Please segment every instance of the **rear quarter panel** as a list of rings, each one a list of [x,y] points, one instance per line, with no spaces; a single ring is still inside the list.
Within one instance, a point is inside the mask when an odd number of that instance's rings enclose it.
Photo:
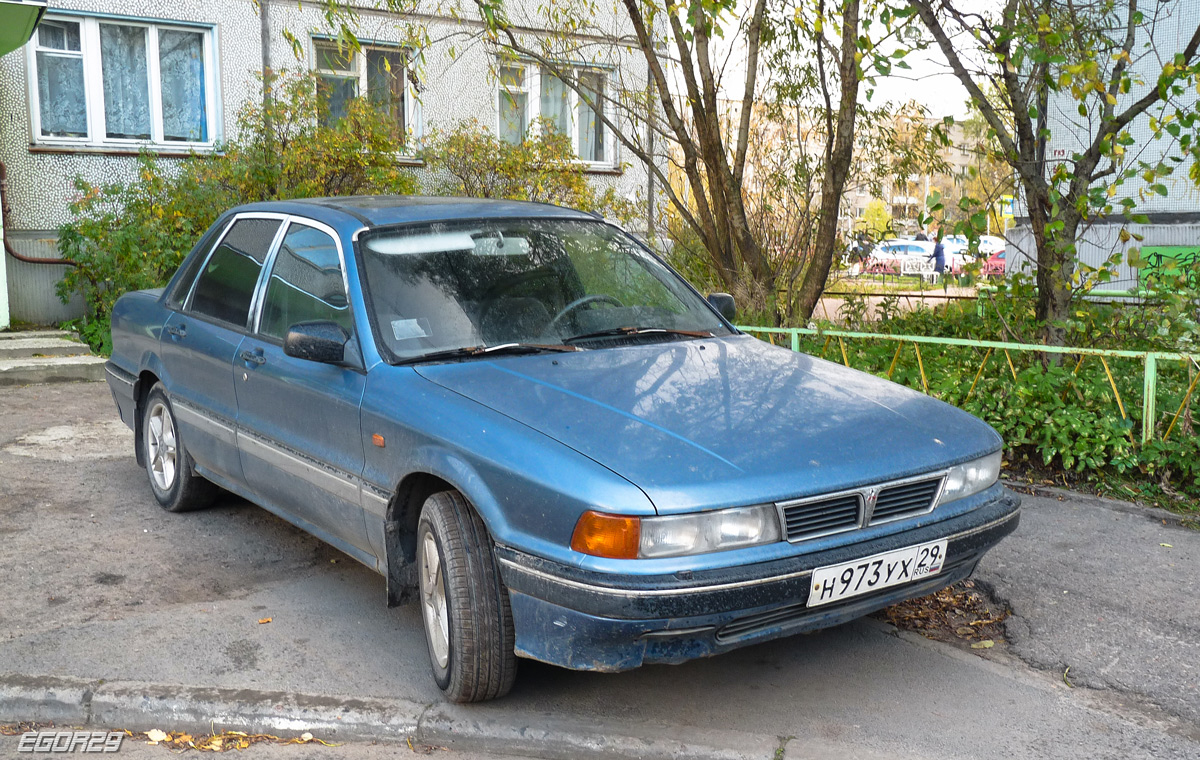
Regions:
[[[158,346],[163,325],[169,313],[161,301],[162,289],[131,292],[121,297],[114,307],[111,320],[113,349],[111,360],[115,365],[136,377],[142,370],[161,371],[157,358]]]

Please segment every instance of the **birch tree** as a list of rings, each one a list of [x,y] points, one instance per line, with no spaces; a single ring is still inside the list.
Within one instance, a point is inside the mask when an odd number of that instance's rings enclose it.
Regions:
[[[1146,191],[1166,196],[1168,189],[1162,180],[1172,173],[1184,154],[1195,153],[1196,142],[1189,133],[1196,120],[1195,98],[1188,95],[1196,83],[1200,28],[1183,28],[1179,47],[1165,42],[1182,23],[1172,18],[1172,9],[1183,3],[1150,2],[1144,10],[1139,0],[1005,0],[998,13],[972,12],[969,0],[909,0],[910,10],[916,13],[970,95],[1006,163],[1014,170],[1026,205],[1036,245],[1037,317],[1042,324],[1041,339],[1048,345],[1063,345],[1072,301],[1087,286],[1077,259],[1077,243],[1082,226],[1111,215],[1141,222],[1132,194],[1115,203],[1118,188],[1129,181],[1144,181]],[[1139,121],[1147,124],[1155,137],[1177,140],[1175,154],[1151,161],[1139,159],[1132,130]],[[1070,129],[1079,146],[1063,156],[1047,156],[1046,145],[1058,129]]]

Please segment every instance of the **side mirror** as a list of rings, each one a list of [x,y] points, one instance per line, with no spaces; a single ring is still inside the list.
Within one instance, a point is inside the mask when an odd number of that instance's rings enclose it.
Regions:
[[[736,305],[733,296],[727,293],[719,292],[708,294],[707,300],[728,322],[733,323],[736,318]]]
[[[349,334],[342,326],[330,321],[315,321],[295,324],[289,327],[285,336],[283,348],[286,355],[301,359],[328,364],[341,364],[345,358],[345,348],[350,338]]]

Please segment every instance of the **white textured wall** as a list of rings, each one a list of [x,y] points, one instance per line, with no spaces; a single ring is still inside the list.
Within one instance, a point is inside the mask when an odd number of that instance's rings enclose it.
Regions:
[[[135,158],[88,152],[46,154],[30,151],[31,142],[26,53],[24,49],[0,57],[0,159],[8,167],[11,228],[44,238],[68,220],[68,204],[76,175],[95,183],[132,179]],[[471,117],[494,129],[496,118],[496,85],[490,74],[493,53],[478,39],[479,26],[436,17],[447,10],[446,4],[424,0],[421,9],[432,12],[405,19],[360,10],[359,38],[395,42],[406,38],[404,25],[426,24],[434,44],[426,50],[421,103],[424,132]],[[56,0],[51,12],[91,11],[153,19],[206,23],[215,26],[219,75],[220,137],[233,137],[239,107],[257,94],[256,72],[261,68],[260,20],[252,0]],[[325,31],[322,12],[315,6],[288,0],[274,0],[270,9],[273,30],[272,61],[274,68],[309,68],[307,45],[304,60],[297,60],[281,31],[286,28],[302,40]],[[646,66],[638,51],[625,49],[614,54],[609,45],[585,45],[571,59],[613,67],[610,76],[617,88],[639,91],[645,87]],[[647,173],[633,157],[618,147],[617,155],[622,171],[590,174],[589,180],[601,187],[614,187],[619,194],[631,199],[645,193]],[[17,288],[27,302],[53,301],[55,317],[63,316],[53,292],[53,276],[13,282],[12,267],[7,292]],[[590,30],[599,33],[625,33],[617,4],[591,15]],[[534,24],[539,0],[520,0],[509,5],[512,19]],[[459,0],[463,18],[473,18],[474,2]],[[78,307],[71,307],[65,317],[73,316]],[[40,311],[27,317],[45,319]]]
[[[80,175],[93,182],[125,180],[132,178],[134,159],[80,152],[69,154],[41,154],[28,151],[31,143],[26,52],[24,48],[0,57],[0,158],[8,168],[10,195],[10,224],[17,230],[54,230],[68,219],[66,202],[74,194],[73,178]],[[248,72],[260,62],[258,15],[248,0],[229,0],[222,2],[207,0],[177,0],[149,3],[132,0],[57,0],[50,12],[80,10],[216,24],[221,95],[228,125],[237,105],[249,97],[254,83]]]
[[[1142,10],[1155,23],[1135,42],[1132,75],[1148,83],[1154,83],[1174,52],[1181,51],[1200,20],[1200,3],[1195,0],[1164,0],[1161,6],[1157,4]],[[1115,251],[1125,257],[1130,247],[1165,245],[1200,245],[1200,224],[1184,223],[1158,223],[1147,225],[1128,225],[1129,232],[1144,236],[1144,241],[1120,242],[1122,216],[1114,215],[1107,222],[1081,228],[1078,244],[1078,259],[1091,266],[1101,266]],[[1185,162],[1170,176],[1160,180],[1170,191],[1165,197],[1150,191],[1146,182],[1140,176],[1127,181],[1113,195],[1113,206],[1119,209],[1120,199],[1131,198],[1138,204],[1134,211],[1139,214],[1191,214],[1188,223],[1200,217],[1200,189],[1188,176],[1189,163]],[[1049,161],[1062,160],[1084,149],[1096,131],[1093,120],[1079,115],[1077,102],[1067,92],[1051,99],[1052,135],[1046,146]],[[1177,141],[1168,135],[1154,140],[1148,117],[1144,115],[1133,122],[1129,131],[1136,144],[1127,148],[1127,158],[1133,167],[1141,160],[1152,165],[1178,153]],[[1023,266],[1031,271],[1036,254],[1031,228],[1026,224],[1008,231],[1010,271]],[[1138,271],[1121,262],[1117,281],[1098,286],[1105,289],[1122,289],[1137,286]],[[1192,109],[1200,98],[1195,89],[1190,89],[1167,109],[1172,114],[1176,105]],[[1144,85],[1135,85],[1131,94],[1118,98],[1118,112],[1146,91]],[[1147,114],[1162,117],[1161,110],[1152,108]]]
[[[0,250],[0,330],[4,330],[8,328],[10,324],[10,313],[9,308],[6,265],[8,257],[4,251]],[[0,235],[2,235],[4,229],[2,221],[0,219]]]
[[[1142,9],[1152,26],[1143,29],[1134,46],[1130,72],[1136,81],[1140,78],[1145,84],[1135,84],[1130,94],[1118,97],[1117,113],[1126,108],[1159,79],[1165,65],[1176,52],[1181,52],[1200,22],[1200,3],[1195,0],[1165,0],[1162,4],[1152,3]],[[1200,212],[1200,190],[1189,177],[1186,163],[1171,176],[1161,180],[1170,192],[1165,197],[1149,191],[1146,183],[1138,177],[1125,182],[1114,197],[1114,206],[1125,197],[1138,201],[1137,214]],[[1069,158],[1072,153],[1084,150],[1098,130],[1098,119],[1079,116],[1077,102],[1068,92],[1059,94],[1050,100],[1051,137],[1047,144],[1048,160]],[[1148,116],[1162,117],[1161,108],[1151,108],[1147,113],[1133,122],[1129,130],[1136,144],[1127,149],[1128,165],[1136,167],[1138,160],[1153,164],[1178,153],[1177,141],[1168,135],[1155,141]],[[1192,109],[1200,97],[1194,88],[1187,88],[1183,96],[1172,101],[1166,113],[1173,113],[1176,105]],[[1095,103],[1094,95],[1088,102]]]
[[[1121,227],[1117,225],[1098,225],[1086,230],[1080,237],[1078,248],[1078,259],[1092,267],[1101,267],[1116,250],[1122,253],[1122,260],[1117,267],[1117,277],[1110,282],[1096,284],[1097,288],[1105,290],[1124,290],[1136,287],[1139,281],[1139,272],[1137,268],[1129,266],[1124,260],[1128,247],[1135,246],[1142,248],[1160,246],[1188,246],[1200,248],[1200,224],[1183,224],[1172,224],[1129,225],[1127,229],[1131,234],[1145,238],[1141,242],[1121,243],[1120,238]],[[1009,272],[1021,270],[1031,274],[1035,271],[1036,253],[1032,231],[1028,226],[1021,226],[1007,231],[1007,256]]]

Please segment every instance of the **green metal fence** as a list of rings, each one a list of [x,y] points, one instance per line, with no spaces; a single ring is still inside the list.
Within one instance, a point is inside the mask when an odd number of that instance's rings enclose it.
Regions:
[[[922,344],[986,349],[984,366],[993,352],[1005,351],[1015,381],[1017,373],[1007,352],[1053,353],[1080,357],[1095,356],[1101,360],[1123,417],[1127,416],[1124,404],[1107,361],[1108,358],[1128,358],[1142,360],[1143,373],[1142,443],[1153,440],[1155,426],[1158,367],[1159,362],[1191,362],[1200,368],[1200,355],[1195,354],[1072,347],[1060,347],[970,339],[888,334],[804,328],[778,328],[745,326],[737,328],[750,334],[790,336],[790,346],[793,351],[800,351],[801,336],[825,337],[829,340],[837,339],[841,346],[843,362],[849,367],[843,341],[859,339],[893,341],[901,344],[910,343],[917,347],[917,357],[923,381],[928,392],[928,384],[924,380],[924,365],[918,348]],[[1164,434],[1164,438],[1170,435],[1178,418],[1187,405],[1200,380],[1200,372],[1189,383],[1183,400]],[[984,369],[982,364],[972,386],[972,391]]]

